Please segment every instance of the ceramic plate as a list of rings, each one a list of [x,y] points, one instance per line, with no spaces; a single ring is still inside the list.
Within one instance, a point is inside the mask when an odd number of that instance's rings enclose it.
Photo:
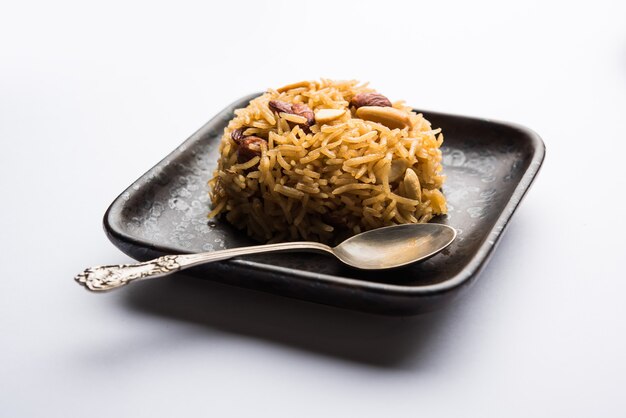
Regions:
[[[545,148],[540,136],[519,125],[418,110],[432,122],[433,127],[442,127],[445,139],[443,150],[444,173],[448,176],[443,190],[448,200],[449,215],[432,220],[450,225],[457,229],[458,237],[448,249],[424,262],[389,271],[369,272],[352,269],[327,256],[308,253],[285,253],[244,257],[193,268],[186,272],[201,278],[346,308],[392,315],[414,314],[439,307],[453,299],[475,279],[493,252],[507,224],[538,172],[544,158]],[[112,203],[104,217],[105,230],[112,242],[128,255],[142,261],[166,254],[211,251],[254,244],[243,233],[231,227],[224,221],[208,221],[209,202],[207,182],[216,166],[220,138],[235,108],[244,107],[256,94],[241,99],[226,108],[127,189]]]

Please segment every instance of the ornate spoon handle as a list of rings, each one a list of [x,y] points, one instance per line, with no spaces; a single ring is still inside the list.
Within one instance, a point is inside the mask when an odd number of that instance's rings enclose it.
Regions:
[[[331,247],[315,242],[288,242],[283,243],[254,246],[230,249],[219,251],[193,254],[167,255],[145,262],[133,264],[112,265],[91,267],[76,276],[74,280],[89,290],[98,292],[111,290],[125,285],[134,281],[164,276],[197,265],[227,259],[242,255],[268,252],[285,251],[311,251],[332,253]]]

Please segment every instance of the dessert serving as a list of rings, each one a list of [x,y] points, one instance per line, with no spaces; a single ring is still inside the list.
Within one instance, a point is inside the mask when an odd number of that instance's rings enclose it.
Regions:
[[[395,101],[356,81],[323,81],[304,81],[273,89],[254,99],[244,108],[236,110],[221,139],[218,166],[209,184],[212,207],[208,217],[221,217],[256,240],[264,242],[303,240],[335,243],[351,235],[367,230],[395,224],[428,222],[433,216],[446,213],[446,200],[441,190],[444,180],[441,162],[442,133],[401,101]]]

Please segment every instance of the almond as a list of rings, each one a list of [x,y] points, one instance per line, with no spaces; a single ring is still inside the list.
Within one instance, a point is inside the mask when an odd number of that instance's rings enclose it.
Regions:
[[[270,100],[268,104],[271,110],[275,111],[280,115],[281,113],[286,114],[296,115],[298,118],[286,118],[294,123],[298,124],[307,128],[315,124],[315,116],[312,110],[307,105],[300,103],[291,103],[275,100]],[[297,119],[302,118],[304,119]]]
[[[248,161],[256,156],[260,156],[262,152],[261,149],[261,144],[267,142],[263,139],[258,137],[252,136],[248,136],[243,139],[238,148],[238,162],[241,163]]]
[[[299,103],[293,103],[292,106],[292,113],[296,115],[304,117],[307,121],[306,124],[311,127],[315,122],[315,117],[314,113],[307,105]]]
[[[344,115],[347,109],[320,109],[315,112],[315,119],[318,124],[322,124],[327,123],[336,119]]]
[[[271,110],[272,110],[278,113],[292,113],[292,106],[290,103],[276,100],[270,100],[268,104]]]
[[[370,106],[391,107],[392,105],[389,99],[385,96],[381,94],[377,93],[360,93],[354,96],[350,102],[351,105],[358,109],[359,108],[365,106]]]
[[[299,81],[301,82],[292,83],[279,88],[276,91],[280,93],[293,89],[304,87],[308,87],[311,83],[308,81]]]
[[[402,129],[410,125],[410,121],[409,116],[405,112],[392,107],[370,106],[364,106],[356,109],[356,116],[362,119],[380,123],[391,129]]]
[[[240,128],[233,130],[231,133],[231,138],[235,143],[239,145],[244,139],[245,138],[244,134],[245,128]]]
[[[404,176],[408,163],[400,159],[396,159],[391,162],[389,174],[388,179],[389,183],[394,182],[399,179],[403,174]]]
[[[404,182],[405,196],[408,198],[420,201],[421,199],[421,187],[418,176],[411,168],[405,171]]]

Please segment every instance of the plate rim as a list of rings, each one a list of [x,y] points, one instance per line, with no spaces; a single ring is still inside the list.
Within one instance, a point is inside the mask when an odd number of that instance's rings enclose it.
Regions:
[[[420,113],[489,123],[519,131],[531,141],[532,157],[528,166],[493,226],[489,231],[485,240],[478,248],[469,261],[458,273],[441,282],[432,284],[407,286],[363,280],[278,266],[244,259],[235,259],[220,261],[249,270],[262,270],[291,276],[295,279],[302,279],[329,282],[351,287],[356,286],[364,290],[400,296],[422,296],[440,294],[452,291],[468,282],[479,273],[488,261],[504,232],[508,223],[530,188],[540,170],[545,157],[546,148],[542,139],[535,131],[520,124],[483,118],[419,109],[413,110]],[[108,238],[117,246],[117,241],[140,247],[146,247],[165,254],[177,253],[185,253],[141,239],[126,233],[117,227],[112,212],[121,212],[127,194],[138,190],[151,174],[159,171],[181,152],[185,151],[189,145],[197,141],[208,127],[226,115],[230,120],[233,108],[241,107],[240,103],[251,100],[263,93],[253,93],[236,100],[219,112],[167,155],[143,174],[114,199],[105,212],[103,219],[103,227]]]

